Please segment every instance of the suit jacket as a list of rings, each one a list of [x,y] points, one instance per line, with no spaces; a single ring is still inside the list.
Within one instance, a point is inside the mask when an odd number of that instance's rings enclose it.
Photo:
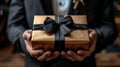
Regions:
[[[90,57],[85,59],[84,61],[80,62],[74,62],[67,60],[62,57],[56,59],[48,62],[40,62],[30,56],[28,52],[26,50],[23,38],[22,39],[22,34],[25,30],[30,29],[32,29],[32,25],[34,16],[36,14],[42,15],[49,14],[53,14],[50,6],[44,6],[47,5],[51,5],[49,1],[51,0],[43,0],[41,3],[41,0],[12,0],[11,3],[9,14],[7,28],[7,34],[10,41],[17,47],[25,53],[27,57],[26,60],[26,67],[43,67],[47,65],[49,65],[46,67],[67,67],[74,67],[87,66],[94,65],[90,67],[94,67],[95,66],[94,53],[99,52],[108,45],[112,43],[117,35],[117,33],[115,27],[114,21],[114,17],[113,4],[112,6],[113,1],[105,0],[85,0],[86,6],[85,5],[86,10],[86,14],[88,19],[88,24],[89,28],[96,30],[98,35],[97,38],[96,50],[93,53]],[[43,2],[44,1],[46,2]]]

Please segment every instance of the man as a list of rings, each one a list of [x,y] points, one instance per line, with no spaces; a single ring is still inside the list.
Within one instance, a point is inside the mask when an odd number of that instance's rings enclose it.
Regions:
[[[60,10],[59,8],[62,7],[65,2],[60,2],[59,4],[59,1],[66,1],[66,0],[56,0],[56,3],[58,3],[58,8],[56,8],[51,3],[55,1],[49,0],[12,0],[9,14],[7,31],[8,37],[9,39],[12,43],[26,54],[26,62],[25,66],[28,67],[95,67],[95,61],[94,56],[96,52],[99,52],[109,44],[113,42],[117,34],[114,25],[115,27],[114,20],[114,15],[112,5],[113,2],[108,0],[84,0],[86,13],[88,20],[88,26],[90,30],[89,36],[91,41],[89,50],[88,51],[84,50],[79,50],[76,52],[71,51],[71,50],[59,52],[57,51],[53,52],[49,51],[44,52],[44,50],[33,50],[32,48],[32,44],[30,40],[31,38],[31,34],[32,24],[34,17],[34,15],[49,15],[56,14],[60,13],[59,10]],[[67,1],[71,1],[69,6],[71,7],[65,9],[69,10],[68,11],[67,13],[63,12],[61,12],[61,14],[80,14],[80,12],[79,12],[81,8],[79,8],[79,7],[75,9],[73,8],[75,4],[75,0],[68,0]],[[55,13],[55,9],[57,9],[58,11],[57,13],[56,11]],[[78,7],[80,5],[79,3]]]

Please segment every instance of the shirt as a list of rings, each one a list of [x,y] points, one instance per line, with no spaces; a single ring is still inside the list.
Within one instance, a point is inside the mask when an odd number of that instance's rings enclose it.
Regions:
[[[68,15],[69,10],[70,6],[71,0],[52,0],[53,11],[55,15]]]

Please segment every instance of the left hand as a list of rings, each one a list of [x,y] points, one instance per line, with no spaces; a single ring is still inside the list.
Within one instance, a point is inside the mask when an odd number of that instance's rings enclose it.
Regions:
[[[78,61],[82,61],[87,57],[88,57],[92,54],[95,49],[96,46],[97,34],[95,30],[88,30],[90,31],[89,35],[90,39],[90,46],[89,50],[78,50],[76,53],[70,50],[66,51],[68,52],[63,51],[62,50],[61,55],[65,57],[67,59],[73,61],[77,60]]]
[[[24,31],[23,35],[22,35],[24,39],[25,45],[28,52],[31,56],[32,57],[36,58],[38,61],[48,61],[52,60],[56,58],[60,55],[60,52],[56,51],[55,52],[47,51],[41,50],[43,49],[35,50],[33,49],[31,39],[32,34],[32,30],[28,30]]]

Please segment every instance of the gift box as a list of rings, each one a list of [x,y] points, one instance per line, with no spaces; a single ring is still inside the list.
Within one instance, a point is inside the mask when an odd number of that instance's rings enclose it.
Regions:
[[[85,49],[85,50],[89,49],[89,44],[90,42],[88,34],[89,34],[87,26],[87,20],[86,15],[75,15],[67,16],[57,15],[59,16],[49,15],[50,16],[46,15],[35,15],[34,18],[33,27],[32,36],[32,40],[31,38],[33,49],[37,49],[50,50],[55,50],[59,51],[68,50],[72,50]]]

